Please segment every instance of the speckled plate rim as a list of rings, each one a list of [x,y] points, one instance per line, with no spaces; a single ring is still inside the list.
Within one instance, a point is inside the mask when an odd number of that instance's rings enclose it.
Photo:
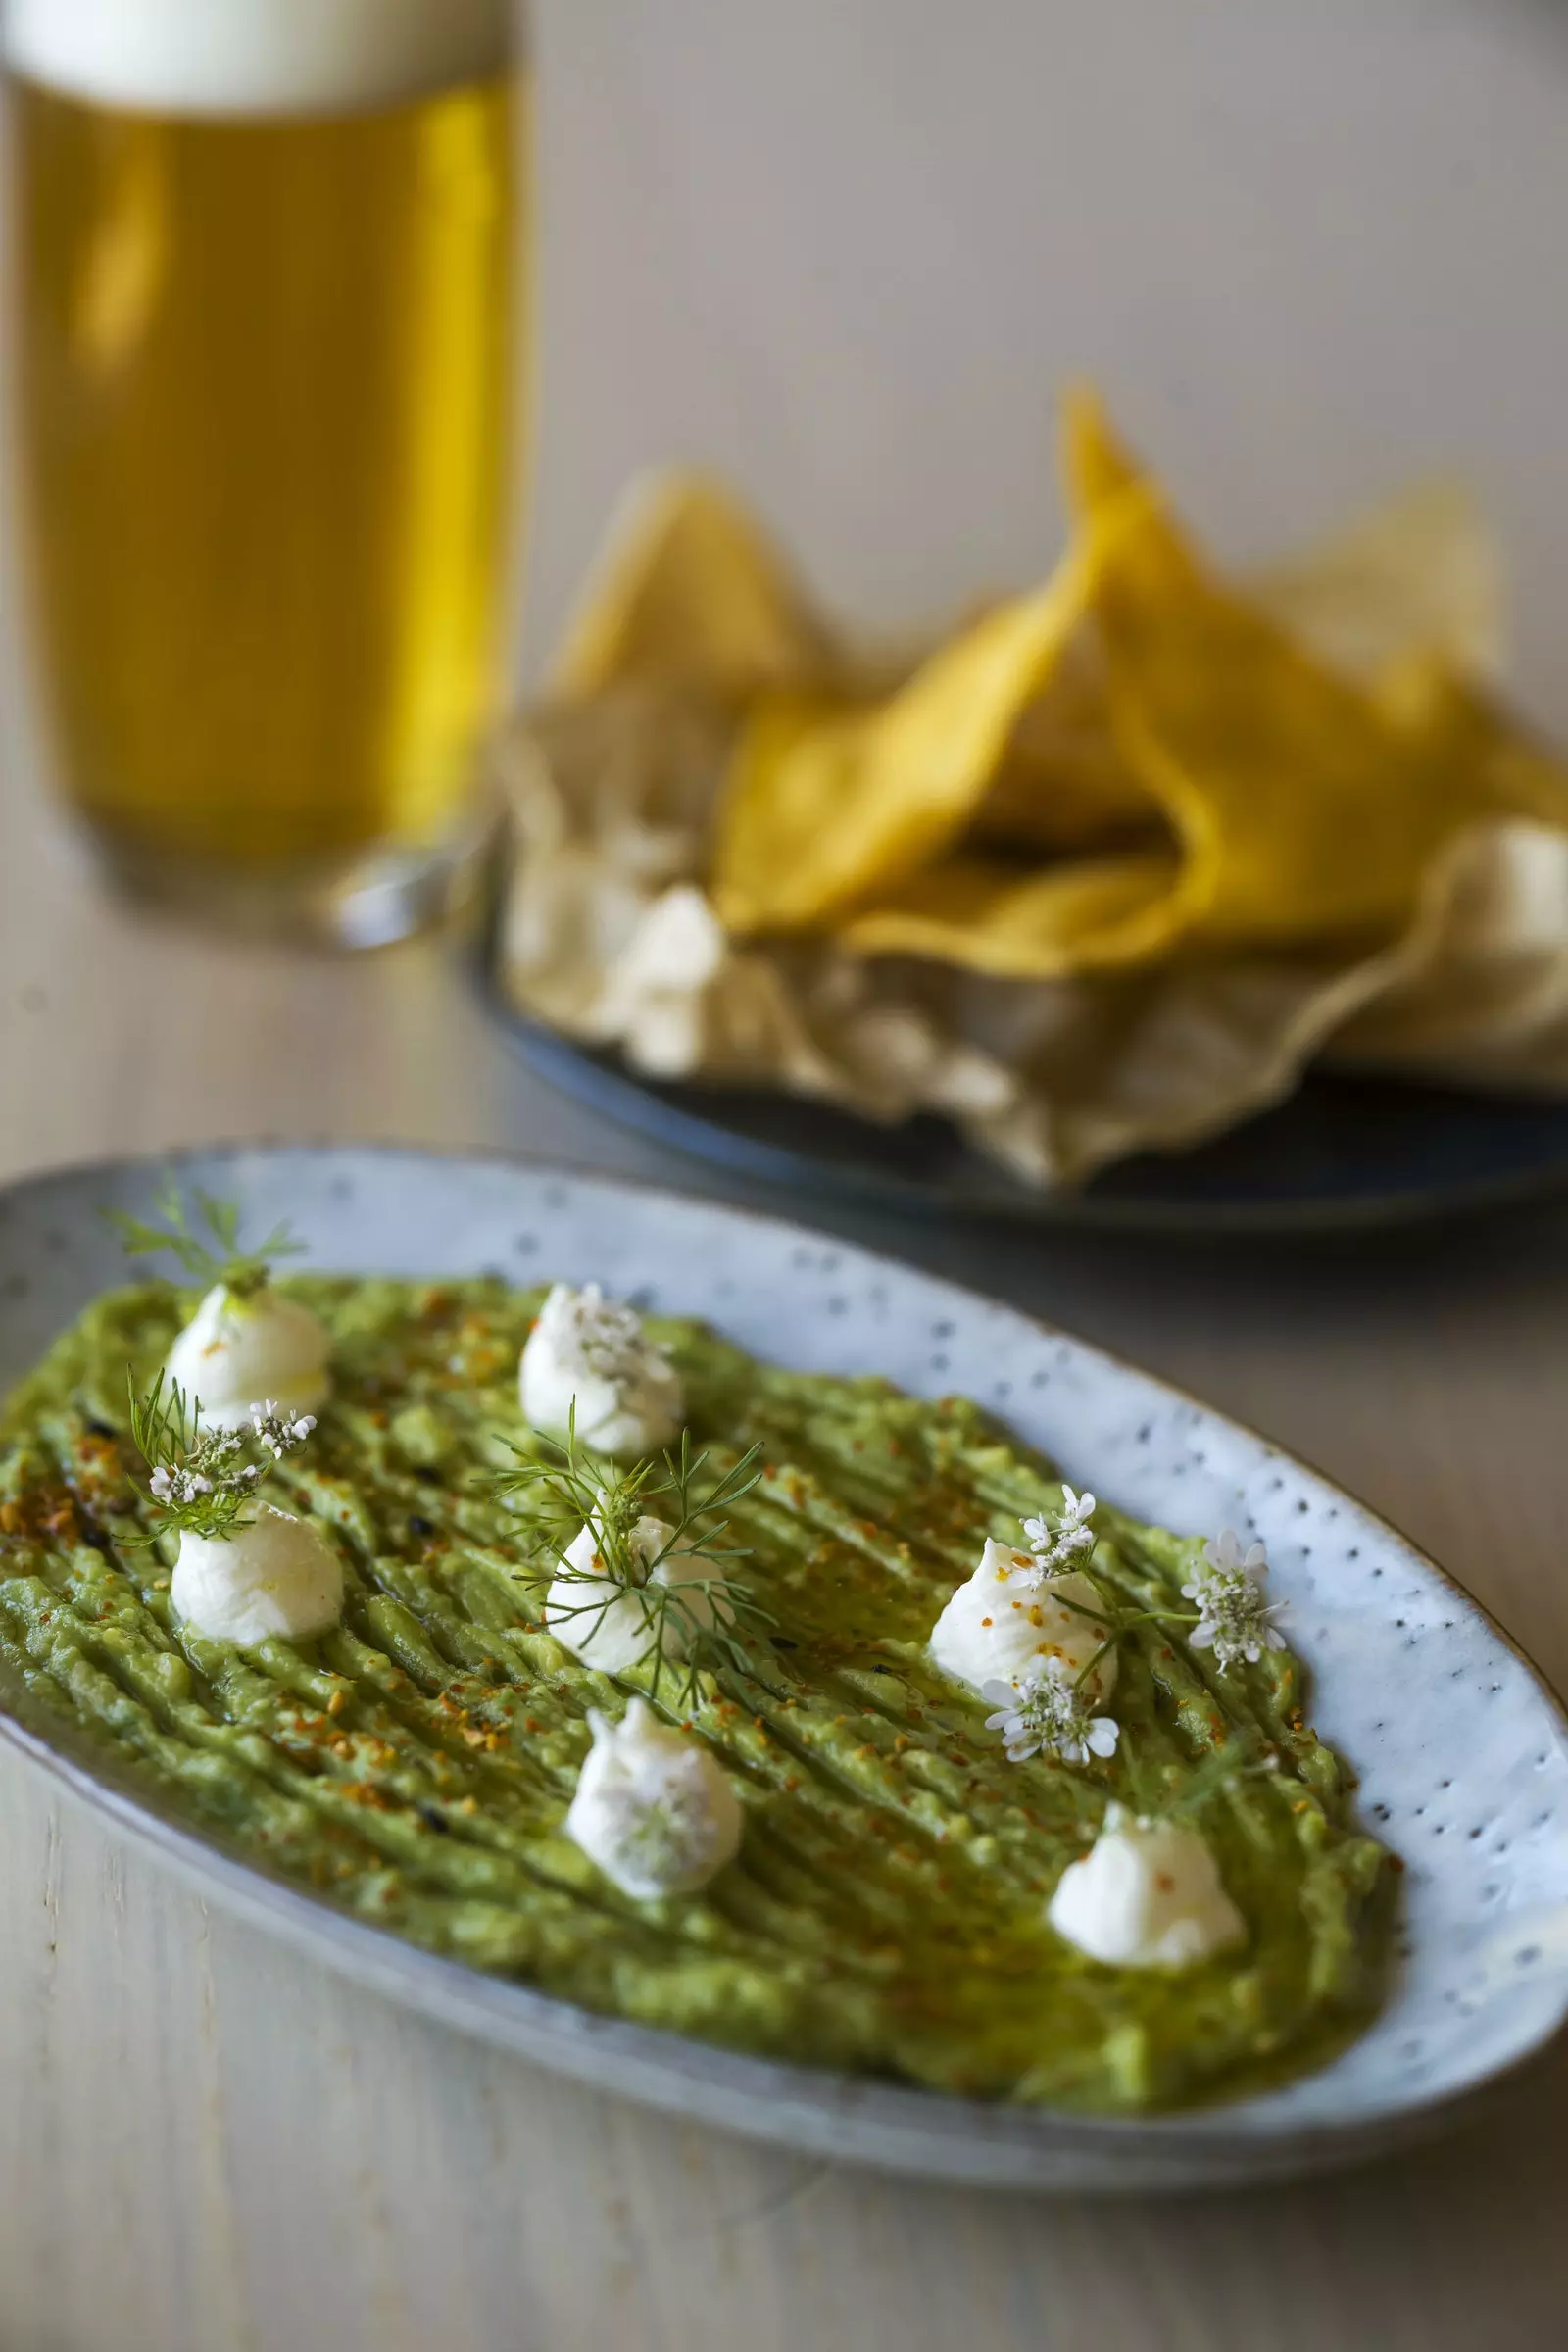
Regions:
[[[215,1835],[195,1832],[51,1709],[7,1678],[0,1679],[0,1740],[85,1804],[113,1821],[226,1910],[380,1995],[554,2072],[666,2112],[810,2154],[959,2185],[1085,2193],[1181,2192],[1276,2181],[1387,2154],[1481,2114],[1568,2033],[1568,1999],[1508,2061],[1459,2088],[1412,2097],[1379,2112],[1278,2126],[1268,2096],[1152,2117],[1101,2119],[961,2099],[748,2056],[603,2015],[428,1952],[358,1920]],[[68,1164],[0,1185],[0,1216],[66,1184],[148,1182],[169,1166],[209,1181],[223,1166],[293,1158],[476,1166],[677,1207],[830,1248],[858,1266],[894,1279],[912,1277],[957,1313],[1015,1314],[980,1293],[798,1223],[620,1178],[510,1152],[373,1143],[266,1139]],[[1392,1525],[1269,1439],[1120,1358],[1028,1315],[1015,1317],[1043,1338],[1161,1396],[1213,1431],[1231,1434],[1337,1497],[1405,1564],[1454,1597],[1526,1673],[1559,1740],[1568,1742],[1568,1710],[1543,1673],[1476,1597]]]

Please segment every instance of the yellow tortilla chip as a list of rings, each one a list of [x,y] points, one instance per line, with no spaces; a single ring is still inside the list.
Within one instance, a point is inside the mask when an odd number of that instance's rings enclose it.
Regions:
[[[1464,773],[1491,812],[1531,817],[1544,824],[1568,827],[1568,770],[1561,759],[1540,742],[1484,688],[1461,677],[1442,662],[1420,659],[1394,664],[1379,679],[1379,701],[1395,723],[1431,747],[1450,766]]]
[[[1128,765],[1111,720],[1102,652],[1087,630],[1075,634],[1044,689],[1023,709],[991,786],[976,812],[971,830],[977,844],[1033,852],[1093,851],[1159,821],[1159,808],[1143,779]]]
[[[1022,709],[1048,679],[1088,607],[1098,577],[1126,523],[1119,514],[1091,529],[1044,590],[993,609],[940,650],[886,701],[862,709],[805,694],[763,695],[749,716],[723,792],[710,885],[722,921],[735,934],[820,927],[867,899],[900,886],[955,844],[986,794]]]
[[[1311,658],[1260,612],[1208,575],[1163,508],[1149,502],[1122,536],[1096,588],[1095,615],[1107,659],[1107,697],[1124,754],[1164,808],[1183,846],[1187,867],[1181,886],[1187,936],[1207,946],[1282,944],[1388,934],[1409,917],[1422,872],[1441,840],[1494,802],[1494,787],[1457,749],[1452,729],[1400,725],[1380,700]],[[1110,436],[1097,402],[1079,397],[1068,410],[1067,467],[1070,490],[1084,524],[1122,507],[1138,473]]]
[[[1136,969],[1174,955],[1356,946],[1391,936],[1409,916],[1421,876],[1446,838],[1478,814],[1514,811],[1568,824],[1568,775],[1516,730],[1483,689],[1498,624],[1494,565],[1475,520],[1451,493],[1427,490],[1245,595],[1216,578],[1089,395],[1066,408],[1065,467],[1076,529],[1070,553],[1045,588],[987,610],[906,674],[833,639],[764,533],[725,492],[697,475],[670,475],[642,490],[612,537],[556,668],[561,697],[579,703],[632,683],[674,695],[739,728],[714,824],[710,886],[722,921],[736,935],[832,930],[860,955],[915,956],[1012,980]]]
[[[525,1010],[660,1075],[773,1087],[890,1120],[934,1111],[1031,1184],[1070,1184],[1133,1151],[1181,1149],[1282,1097],[1315,1054],[1481,1084],[1568,1089],[1568,766],[1516,723],[1490,688],[1486,551],[1458,507],[1411,502],[1292,570],[1239,590],[1217,581],[1091,407],[1073,416],[1078,553],[1118,517],[1065,642],[1042,622],[1050,592],[970,620],[941,659],[829,646],[760,531],[705,483],[667,482],[621,537],[563,666],[569,697],[516,737],[507,766],[520,841],[502,942],[510,985]],[[876,864],[880,886],[771,939],[728,936],[706,890],[726,758],[738,740],[757,761],[754,856],[762,894],[780,898],[766,856],[826,858],[829,905],[858,859]],[[1392,933],[1386,915],[1420,867],[1411,912]],[[776,823],[780,780],[801,798]]]
[[[1496,546],[1472,498],[1458,483],[1436,480],[1418,484],[1298,559],[1272,566],[1248,580],[1249,591],[1265,612],[1307,651],[1348,675],[1371,682],[1391,665],[1418,659],[1440,662],[1459,676],[1485,683],[1500,673],[1505,633],[1504,600]]]
[[[700,475],[667,473],[634,485],[612,526],[553,666],[552,691],[564,700],[580,700],[634,681],[700,689],[707,695],[738,701],[762,688],[830,672],[837,666],[830,641],[780,555],[759,526],[720,486]]]
[[[1422,875],[1438,846],[1470,817],[1498,805],[1500,756],[1481,759],[1469,703],[1443,710],[1430,690],[1424,713],[1352,682],[1303,651],[1265,614],[1214,579],[1108,429],[1096,401],[1080,397],[1067,410],[1066,472],[1081,530],[1117,520],[1089,602],[1101,658],[1106,729],[1124,771],[1168,823],[1178,854],[1142,851],[1022,871],[957,849],[949,858],[885,883],[839,926],[846,944],[863,954],[919,954],[998,976],[1043,979],[1142,965],[1176,951],[1325,946],[1389,937],[1409,916]]]
[[[1176,950],[1376,940],[1407,920],[1422,872],[1442,840],[1496,800],[1454,724],[1412,726],[1372,690],[1330,668],[1210,573],[1088,396],[1067,407],[1066,472],[1079,526],[1073,552],[1045,590],[985,614],[883,703],[848,708],[821,694],[766,695],[752,709],[718,815],[712,886],[722,920],[737,934],[833,927],[861,954],[919,954],[1009,978],[1133,967]],[[1092,753],[1074,779],[1090,788],[1052,807],[1050,755],[1029,763],[1025,715],[1048,705],[1088,632],[1097,652],[1079,660],[1078,743]],[[985,843],[1003,837],[1087,844],[1142,816],[1162,818],[1178,854],[1153,845],[1044,868],[985,857]]]
[[[1146,851],[1110,858],[1064,860],[1021,877],[1017,866],[960,855],[921,874],[842,928],[843,943],[861,954],[922,956],[1004,979],[1056,979],[1101,966],[1123,966],[1151,960],[1181,928],[1182,875],[1180,859],[1173,852]]]
[[[1416,485],[1302,556],[1247,578],[1246,596],[1305,652],[1355,681],[1374,685],[1392,668],[1436,662],[1454,676],[1485,684],[1499,668],[1505,628],[1497,549],[1472,498],[1457,483],[1436,480]],[[1123,754],[1108,708],[1103,653],[1087,631],[1072,645],[1043,693],[1027,708],[972,831],[979,842],[1041,851],[1094,849],[1148,821],[1158,805]],[[1102,450],[1096,487],[1104,498],[1123,494],[1136,477],[1128,465],[1107,463]]]

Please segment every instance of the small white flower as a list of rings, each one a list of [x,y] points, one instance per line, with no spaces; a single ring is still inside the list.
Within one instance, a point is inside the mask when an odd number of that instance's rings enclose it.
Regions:
[[[1213,1540],[1204,1543],[1201,1557],[1202,1566],[1213,1573],[1230,1574],[1242,1570],[1250,1575],[1259,1575],[1266,1572],[1266,1552],[1261,1543],[1254,1543],[1243,1553],[1236,1530],[1227,1527]]]
[[[523,1349],[519,1367],[519,1395],[524,1416],[535,1428],[560,1435],[574,1424],[578,1440],[612,1455],[638,1456],[657,1451],[678,1436],[684,1411],[681,1380],[664,1350],[649,1337],[636,1310],[606,1298],[596,1283],[577,1291],[559,1283],[551,1291]]]
[[[294,1447],[304,1444],[317,1426],[316,1416],[309,1414],[294,1416],[280,1410],[275,1400],[269,1399],[262,1403],[252,1403],[249,1408],[253,1433],[256,1440],[267,1446],[276,1461]]]
[[[187,1468],[178,1465],[172,1467],[161,1467],[154,1472],[149,1483],[149,1491],[159,1502],[174,1507],[181,1507],[214,1491],[211,1480]]]
[[[640,1315],[632,1308],[606,1298],[599,1283],[589,1283],[577,1294],[565,1293],[565,1303],[558,1309],[558,1318],[581,1364],[605,1379],[619,1383],[638,1378],[651,1357],[662,1368],[666,1362],[664,1351],[647,1337]]]
[[[609,1378],[621,1379],[636,1373],[649,1353],[663,1354],[646,1335],[640,1317],[633,1308],[606,1299],[599,1284],[589,1284],[583,1292],[583,1310],[579,1325],[581,1353],[588,1366]]]
[[[1115,1752],[1120,1727],[1111,1717],[1096,1714],[1077,1682],[1059,1660],[1052,1659],[1014,1685],[994,1680],[983,1685],[982,1695],[994,1702],[998,1711],[987,1717],[987,1728],[1001,1731],[1009,1761],[1020,1762],[1040,1751],[1056,1754],[1066,1763],[1086,1763],[1091,1756],[1106,1758]]]
[[[1035,1556],[1033,1565],[1021,1572],[1023,1582],[1034,1588],[1070,1570],[1079,1554],[1091,1550],[1096,1540],[1090,1523],[1097,1505],[1093,1493],[1078,1494],[1064,1483],[1062,1508],[1056,1513],[1046,1512],[1023,1522],[1023,1530]]]
[[[1211,1649],[1221,1673],[1242,1662],[1256,1664],[1265,1650],[1283,1650],[1286,1641],[1270,1620],[1284,1604],[1267,1604],[1259,1579],[1266,1573],[1266,1555],[1261,1544],[1252,1544],[1244,1554],[1235,1531],[1225,1528],[1215,1540],[1206,1544],[1191,1581],[1182,1587],[1183,1595],[1196,1603],[1200,1614],[1189,1638],[1192,1647]]]

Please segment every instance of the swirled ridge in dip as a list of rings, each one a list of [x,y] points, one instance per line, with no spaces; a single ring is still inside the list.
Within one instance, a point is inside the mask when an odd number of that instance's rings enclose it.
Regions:
[[[1024,1516],[1060,1499],[1055,1472],[965,1400],[916,1401],[882,1381],[795,1374],[757,1363],[699,1325],[653,1323],[683,1381],[693,1436],[722,1468],[760,1441],[767,1474],[732,1512],[729,1541],[753,1547],[733,1571],[777,1620],[755,1679],[705,1685],[689,1724],[724,1768],[745,1811],[740,1853],[700,1893],[641,1903],[619,1890],[564,1833],[591,1738],[588,1710],[621,1717],[639,1674],[612,1682],[573,1657],[544,1627],[545,1575],[525,1574],[528,1499],[508,1509],[474,1482],[531,1440],[519,1415],[514,1367],[542,1297],[499,1284],[298,1278],[283,1286],[322,1317],[333,1338],[334,1386],[310,1447],[278,1467],[265,1493],[328,1535],[345,1566],[343,1621],[314,1641],[238,1649],[190,1632],[172,1607],[167,1558],[134,1543],[143,1530],[125,1411],[126,1362],[149,1381],[189,1310],[189,1298],[165,1284],[122,1290],[99,1299],[10,1401],[0,1440],[0,1664],[81,1724],[194,1824],[384,1929],[598,2009],[754,2051],[972,2094],[1112,2112],[1193,2100],[1320,2064],[1376,2008],[1389,1939],[1391,1858],[1350,1822],[1344,1770],[1304,1721],[1302,1669],[1283,1650],[1225,1677],[1171,1625],[1138,1624],[1119,1647],[1116,1755],[1093,1770],[1006,1757],[983,1698],[943,1677],[926,1650],[932,1625],[990,1537],[1013,1544]],[[1178,1791],[1231,1739],[1278,1764],[1208,1798],[1201,1829],[1248,1932],[1245,1945],[1184,1972],[1108,1968],[1054,1932],[1046,1908],[1067,1866],[1090,1851],[1108,1797],[1140,1812],[1152,1785]],[[1101,1507],[1094,1577],[1119,1602],[1180,1614],[1199,1546]]]

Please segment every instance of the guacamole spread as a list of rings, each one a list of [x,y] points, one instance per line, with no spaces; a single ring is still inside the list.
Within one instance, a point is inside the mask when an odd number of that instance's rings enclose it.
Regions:
[[[502,1499],[483,1481],[537,1446],[517,1406],[517,1358],[544,1297],[489,1280],[428,1284],[321,1277],[279,1286],[320,1315],[332,1337],[331,1388],[310,1445],[278,1461],[263,1493],[324,1533],[345,1568],[342,1622],[312,1640],[240,1649],[183,1627],[170,1600],[174,1547],[136,1494],[146,1469],[130,1440],[126,1373],[149,1385],[195,1303],[171,1284],[143,1284],[101,1298],[11,1398],[0,1431],[0,1659],[37,1694],[75,1719],[196,1826],[416,1943],[603,2011],[768,2055],[965,2093],[1092,2110],[1132,2110],[1249,2086],[1322,2061],[1375,2007],[1388,1940],[1392,1859],[1350,1823],[1344,1768],[1307,1727],[1301,1668],[1285,1648],[1223,1675],[1191,1638],[1194,1544],[1098,1506],[1090,1573],[1121,1620],[1114,1754],[1012,1759],[986,1699],[940,1674],[926,1648],[934,1623],[992,1537],[1012,1545],[1026,1516],[1062,1503],[1055,1471],[964,1398],[917,1401],[879,1379],[797,1374],[759,1363],[697,1324],[652,1322],[683,1381],[690,1433],[718,1472],[760,1444],[764,1475],[728,1512],[735,1578],[770,1616],[753,1665],[706,1675],[679,1716],[722,1766],[744,1811],[740,1851],[700,1893],[639,1901],[619,1891],[562,1829],[592,1740],[587,1712],[620,1718],[647,1670],[606,1678],[545,1630],[548,1578],[526,1491]],[[1247,1934],[1239,1947],[1184,1971],[1108,1968],[1064,1941],[1046,1915],[1064,1871],[1091,1848],[1110,1801],[1145,1814],[1187,1793]]]

